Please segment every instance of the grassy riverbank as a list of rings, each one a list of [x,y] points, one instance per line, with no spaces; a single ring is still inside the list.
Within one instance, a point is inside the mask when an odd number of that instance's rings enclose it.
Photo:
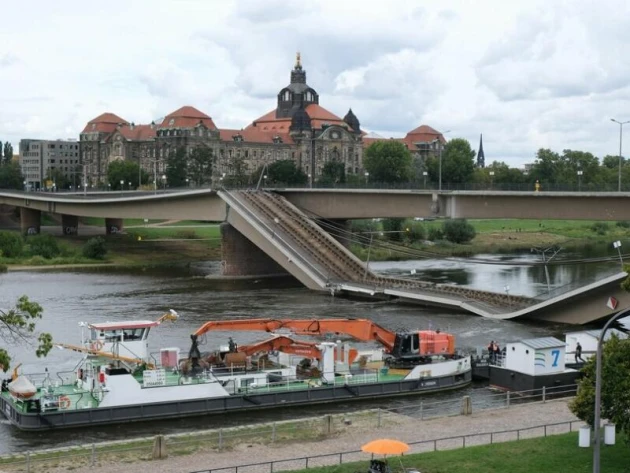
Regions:
[[[374,261],[415,259],[424,257],[465,256],[482,253],[507,253],[557,245],[567,248],[586,249],[599,245],[609,246],[615,240],[630,241],[630,225],[625,222],[609,222],[554,220],[527,220],[508,219],[504,220],[470,220],[476,231],[476,236],[469,244],[454,244],[444,240],[409,242],[391,242],[378,235],[371,245],[354,243],[350,249],[361,259]],[[84,244],[94,236],[56,237],[63,252],[59,256],[48,259],[37,256],[26,256],[18,258],[0,258],[0,264],[9,265],[10,269],[22,267],[53,267],[74,265],[87,266],[101,265],[114,266],[155,266],[198,261],[217,260],[221,258],[219,225],[206,222],[192,221],[145,221],[141,219],[129,219],[124,222],[125,234],[104,236],[108,252],[104,260],[95,260],[83,257],[81,251]],[[426,235],[441,228],[443,221],[433,220],[412,224],[422,225]],[[103,219],[86,219],[80,226],[92,224],[92,235],[105,226]]]
[[[370,252],[370,261],[401,260],[425,257],[435,254],[442,256],[466,256],[483,253],[508,253],[520,251],[528,251],[535,247],[561,246],[567,249],[591,248],[600,245],[610,245],[617,240],[630,240],[630,225],[626,222],[602,222],[583,220],[529,220],[506,219],[502,220],[468,220],[476,230],[476,237],[468,244],[454,244],[444,240],[411,243],[399,242],[390,242],[380,238],[374,240]],[[353,244],[351,248],[354,254],[366,261],[369,245]],[[430,234],[432,229],[439,229],[443,225],[441,220],[421,222],[426,234]]]

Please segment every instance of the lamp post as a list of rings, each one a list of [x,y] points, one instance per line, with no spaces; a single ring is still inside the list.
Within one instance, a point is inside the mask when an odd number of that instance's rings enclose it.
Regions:
[[[583,172],[582,170],[578,170],[577,172],[578,180],[578,190],[580,193],[581,189],[581,178],[583,174]]]
[[[25,179],[23,182],[24,189],[25,193],[27,189],[26,185],[27,187],[27,182]]]
[[[442,189],[442,153],[443,147],[441,142],[438,137],[431,143],[437,143],[437,144],[439,148],[439,174],[438,181],[439,179],[438,190],[441,191]],[[448,130],[440,134],[442,135],[442,136],[451,131],[452,130]]]
[[[491,190],[493,187],[493,178],[495,174],[494,171],[490,171],[489,174],[491,181]]]
[[[309,172],[308,176],[309,188],[312,188],[313,185],[312,180],[312,176]]]
[[[621,251],[620,249],[622,245],[621,243],[622,242],[618,240],[613,243],[613,247],[617,249],[619,255],[621,266],[622,272],[623,270],[623,261]]]
[[[111,183],[108,183],[108,192],[111,191]]]
[[[120,180],[121,190],[121,195],[122,195],[124,188],[124,180]]]
[[[190,179],[188,178],[186,178],[186,185],[187,189],[189,187],[189,183]]]
[[[424,187],[426,190],[426,184],[428,172],[427,171],[423,171],[423,175],[424,183]]]
[[[618,180],[618,192],[621,192],[621,179],[622,157],[622,137],[623,125],[626,124],[630,123],[630,121],[621,122],[611,117],[611,121],[616,123],[619,124],[620,128],[619,139],[619,157]]]
[[[367,172],[364,173],[366,186],[367,188],[369,177],[369,172],[365,171]]]
[[[163,175],[162,176],[163,185],[163,189],[165,192],[166,182],[167,178],[165,174]]]
[[[605,334],[610,325],[616,320],[629,314],[630,308],[626,308],[615,315],[607,321],[600,333],[598,341],[596,356],[596,376],[595,399],[595,407],[593,428],[594,432],[593,465],[593,473],[600,473],[600,453],[601,441],[600,437],[601,397],[602,373],[602,351]]]

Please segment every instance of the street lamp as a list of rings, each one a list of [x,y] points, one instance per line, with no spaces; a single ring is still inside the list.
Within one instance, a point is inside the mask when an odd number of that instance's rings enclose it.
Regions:
[[[369,177],[369,172],[366,171],[364,174],[365,176],[365,178],[366,188],[368,183]]]
[[[424,185],[425,190],[426,188],[426,184],[428,172],[427,171],[423,171]]]
[[[121,190],[121,195],[122,195],[124,188],[124,180],[120,180]]]
[[[621,266],[622,272],[623,270],[623,261],[621,251],[620,249],[622,245],[621,243],[622,242],[618,240],[613,243],[613,247],[617,249],[619,255]]]
[[[593,425],[594,431],[593,466],[593,473],[600,473],[600,451],[601,441],[600,436],[601,396],[602,374],[602,351],[605,334],[610,325],[616,320],[622,317],[626,316],[630,313],[630,309],[628,308],[619,312],[607,321],[600,333],[598,341],[596,356],[596,376],[595,399],[595,404],[594,421]]]
[[[439,183],[438,190],[441,191],[442,189],[442,151],[443,147],[439,138],[435,138],[432,143],[437,143],[437,144],[439,148]],[[451,131],[452,130],[448,130],[440,134],[442,135],[442,136]]]
[[[494,171],[490,171],[489,174],[491,181],[491,190],[493,186],[493,178],[495,174]]]
[[[265,175],[267,174],[263,175],[263,187],[266,187],[266,183],[267,175]]]
[[[166,175],[162,175],[163,186],[163,190],[165,191],[166,183],[167,178]]]
[[[27,182],[25,179],[23,182],[24,189],[25,193],[27,189],[26,185],[27,187]]]
[[[187,189],[189,187],[189,183],[190,179],[188,178],[186,178],[186,185]]]
[[[313,184],[312,181],[311,177],[312,178],[311,174],[309,172],[308,176],[309,188],[312,188]]]
[[[583,172],[582,170],[578,170],[577,172],[578,180],[578,191],[581,191],[581,178],[583,174]]]
[[[630,123],[630,121],[621,122],[611,117],[611,121],[616,123],[620,125],[619,144],[619,157],[618,180],[618,192],[621,192],[621,178],[622,158],[622,135],[623,125],[626,124]]]
[[[108,191],[111,191],[111,183],[108,183]]]

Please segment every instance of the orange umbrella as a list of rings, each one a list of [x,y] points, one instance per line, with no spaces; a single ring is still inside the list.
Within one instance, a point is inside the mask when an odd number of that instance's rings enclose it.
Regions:
[[[380,439],[369,442],[361,447],[362,451],[367,453],[389,455],[399,455],[409,450],[409,445],[401,441],[390,439]]]

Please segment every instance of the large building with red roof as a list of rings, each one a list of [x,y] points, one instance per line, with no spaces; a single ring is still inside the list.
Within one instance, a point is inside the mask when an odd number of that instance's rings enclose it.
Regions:
[[[290,83],[278,93],[276,107],[242,129],[219,129],[211,117],[191,106],[185,106],[167,115],[158,123],[137,125],[111,113],[103,113],[87,123],[80,136],[80,153],[90,184],[106,182],[107,168],[111,162],[121,159],[134,160],[151,175],[164,172],[168,155],[180,147],[191,153],[197,146],[209,149],[214,157],[213,176],[252,172],[265,164],[284,159],[292,159],[312,182],[318,179],[325,164],[332,160],[343,162],[347,174],[363,173],[362,162],[363,149],[375,139],[364,137],[359,121],[351,109],[341,118],[320,105],[318,93],[306,83],[306,72],[303,68],[298,53],[295,65],[290,75]],[[441,134],[428,126],[422,126],[410,132],[402,140],[414,153],[424,155],[436,149],[444,140]]]

